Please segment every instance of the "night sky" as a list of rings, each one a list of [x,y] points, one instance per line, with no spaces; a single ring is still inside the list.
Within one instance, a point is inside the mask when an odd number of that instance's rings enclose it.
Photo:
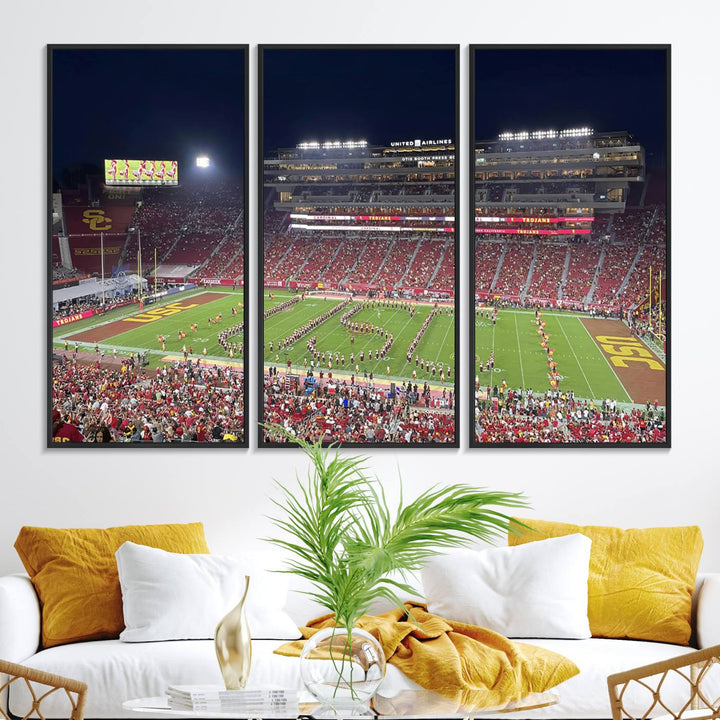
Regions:
[[[179,159],[181,182],[195,174],[194,156],[205,153],[213,159],[215,173],[240,176],[243,161],[244,83],[244,52],[240,49],[214,48],[58,48],[53,51],[52,84],[52,171],[56,180],[67,166],[85,163],[100,166],[106,157]],[[265,153],[303,141],[362,139],[378,145],[401,139],[455,137],[455,51],[451,48],[319,47],[311,48],[263,48],[263,149]],[[666,109],[665,52],[655,48],[567,48],[497,48],[476,50],[475,138],[493,139],[504,130],[529,130],[589,125],[598,131],[628,130],[647,148],[649,166],[665,165]]]
[[[279,147],[293,147],[301,141],[352,140],[366,139],[370,145],[385,145],[394,140],[455,138],[455,50],[451,48],[361,48],[349,46],[342,48],[263,48],[263,149],[266,156]]]
[[[477,140],[494,140],[502,131],[543,130],[590,126],[597,132],[630,131],[646,149],[648,166],[665,167],[666,110],[666,55],[663,49],[636,47],[594,48],[558,47],[554,48],[477,48],[475,58],[475,131]]]
[[[52,171],[56,180],[67,166],[84,163],[102,166],[104,158],[153,159],[178,160],[180,183],[195,176],[194,159],[197,154],[207,154],[213,162],[213,173],[236,178],[242,175],[244,135],[244,87],[245,57],[242,49],[216,48],[179,49],[168,47],[153,49],[136,48],[116,49],[95,47],[83,49],[55,48],[52,57]]]

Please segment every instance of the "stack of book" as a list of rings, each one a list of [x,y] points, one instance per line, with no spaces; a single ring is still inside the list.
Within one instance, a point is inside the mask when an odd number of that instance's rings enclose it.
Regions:
[[[168,704],[171,709],[213,713],[230,713],[248,717],[261,717],[276,716],[292,718],[299,716],[298,697],[297,691],[278,687],[256,687],[239,690],[226,690],[223,686],[207,685],[172,685],[167,688]]]

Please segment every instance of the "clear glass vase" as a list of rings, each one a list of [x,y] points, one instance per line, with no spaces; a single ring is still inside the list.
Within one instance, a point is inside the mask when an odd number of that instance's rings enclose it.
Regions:
[[[231,690],[245,688],[250,673],[251,661],[251,636],[245,612],[245,603],[249,589],[250,577],[245,575],[245,588],[240,602],[218,623],[215,633],[215,650],[226,689]]]
[[[321,629],[306,641],[300,657],[300,669],[303,682],[308,691],[317,699],[321,706],[312,713],[314,717],[325,716],[338,717],[367,714],[370,701],[377,691],[385,675],[386,663],[382,647],[376,638],[362,629],[352,628],[350,632],[344,627]]]

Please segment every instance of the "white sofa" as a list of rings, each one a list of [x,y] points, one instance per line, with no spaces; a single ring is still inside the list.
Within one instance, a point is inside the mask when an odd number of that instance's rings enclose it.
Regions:
[[[26,575],[9,575],[0,578],[0,658],[87,682],[89,689],[85,717],[90,718],[156,717],[123,709],[122,702],[135,698],[162,695],[169,684],[222,683],[211,640],[134,643],[111,640],[76,643],[39,650],[41,617],[39,602],[32,583]],[[720,574],[699,574],[693,604],[693,627],[692,646],[683,646],[644,641],[595,638],[584,640],[522,639],[527,642],[558,652],[574,661],[580,669],[579,674],[557,687],[560,703],[549,707],[519,713],[517,717],[540,718],[607,718],[611,717],[606,680],[608,675],[720,643]],[[297,659],[272,654],[281,641],[254,640],[251,683],[275,683],[302,689]],[[299,626],[325,612],[299,590],[293,575],[286,610]],[[413,684],[389,663],[381,694],[390,695]],[[26,701],[22,688],[13,686],[8,701],[10,712],[22,716],[22,703]],[[57,704],[52,708],[46,708],[49,718],[62,716],[64,705]]]

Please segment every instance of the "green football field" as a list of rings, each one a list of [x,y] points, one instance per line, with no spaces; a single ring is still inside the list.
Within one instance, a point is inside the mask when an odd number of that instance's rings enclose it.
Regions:
[[[282,350],[278,350],[278,344],[300,327],[340,304],[341,300],[314,296],[308,296],[290,309],[281,311],[264,320],[264,358],[266,364],[287,367],[287,360],[299,372],[304,372],[314,358],[307,350],[307,341],[313,336],[317,337],[317,351],[326,353],[326,363],[321,366],[326,371],[329,353],[333,353],[333,372],[353,373],[357,364],[361,375],[372,373],[376,379],[388,378],[393,381],[410,380],[415,369],[417,381],[440,382],[439,366],[441,362],[445,371],[445,385],[453,386],[455,382],[455,318],[452,306],[442,306],[429,325],[413,353],[413,363],[408,363],[406,357],[408,348],[433,308],[432,304],[414,304],[415,313],[412,317],[406,304],[400,303],[394,308],[379,304],[359,310],[352,318],[352,322],[368,324],[379,327],[393,335],[393,343],[384,358],[375,359],[375,350],[380,350],[386,341],[384,335],[370,332],[352,332],[340,323],[343,313],[363,301],[357,300]],[[298,295],[272,291],[273,298],[265,291],[264,311]],[[345,356],[345,364],[335,362],[335,353]],[[429,367],[436,365],[436,373],[434,377]],[[427,367],[423,370],[420,365],[421,358]],[[417,368],[414,362],[415,354],[418,358]],[[352,353],[356,358],[351,362]],[[359,359],[364,352],[364,360]]]
[[[313,335],[317,337],[317,351],[327,353],[323,369],[327,371],[327,360],[332,352],[333,372],[351,374],[358,365],[360,375],[372,373],[377,380],[388,379],[396,382],[411,379],[414,370],[418,381],[440,384],[439,364],[444,364],[446,386],[455,385],[455,317],[451,307],[441,306],[413,353],[413,362],[407,363],[406,351],[434,306],[418,303],[412,317],[406,305],[365,307],[351,317],[352,322],[380,327],[395,337],[386,357],[375,360],[375,349],[380,350],[385,342],[384,334],[373,332],[351,332],[339,322],[343,312],[362,303],[358,299],[280,351],[277,344],[305,324],[338,305],[341,300],[309,295],[292,307],[268,317],[263,323],[264,363],[286,369],[288,359],[294,371],[303,374],[313,358],[306,345]],[[141,316],[137,304],[54,329],[53,347],[63,349],[66,337],[72,349],[76,335],[88,332],[104,332],[107,337],[96,342],[109,356],[115,348],[120,356],[146,351],[152,368],[172,358],[181,358],[183,345],[193,349],[193,357],[202,357],[205,347],[207,360],[229,361],[228,353],[220,346],[217,335],[243,321],[243,291],[213,290],[178,294],[145,308]],[[475,366],[472,374],[478,377],[480,387],[500,385],[504,379],[509,387],[543,392],[549,388],[547,353],[540,345],[533,311],[500,310],[496,324],[483,315],[475,317]],[[577,397],[594,399],[613,398],[621,402],[631,402],[629,395],[581,321],[580,315],[542,311],[560,379],[560,390],[573,391]],[[297,295],[284,292],[264,292],[264,311]],[[94,352],[95,339],[78,340],[80,352]],[[494,350],[495,370],[487,371],[487,361]],[[230,340],[244,345],[244,336],[233,335]],[[335,353],[345,356],[345,365],[335,362]],[[165,351],[159,346],[158,335],[165,336]],[[211,292],[219,298],[204,303]],[[221,322],[207,322],[222,313]],[[482,361],[485,370],[480,374],[478,362]],[[234,362],[242,363],[242,356],[234,356]],[[436,375],[428,369],[435,363]],[[196,322],[197,332],[189,329]]]
[[[537,393],[550,389],[546,350],[541,347],[533,310],[499,310],[495,326],[490,318],[475,314],[475,374],[481,388],[498,386],[505,380],[509,388],[533,389]],[[543,311],[542,315],[560,378],[559,389],[563,391],[574,391],[576,397],[599,400],[609,397],[621,402],[632,402],[627,392],[581,321],[581,316],[568,313],[555,313]],[[487,361],[494,348],[495,363],[493,372],[487,371]],[[486,369],[479,373],[480,361]]]
[[[74,337],[86,332],[112,333],[106,338],[98,341],[98,345],[108,356],[115,348],[120,356],[147,351],[150,367],[161,365],[168,357],[183,358],[183,344],[188,349],[192,347],[194,358],[201,357],[205,347],[208,360],[229,361],[228,352],[218,343],[218,334],[242,322],[244,297],[242,289],[226,292],[219,290],[180,293],[165,298],[160,302],[145,306],[141,313],[136,304],[111,311],[102,316],[97,316],[56,328],[53,332],[53,347],[61,349],[65,347],[64,339],[68,338],[71,349],[74,345]],[[82,340],[78,341],[80,352],[94,352],[95,340]],[[243,334],[229,336],[228,341],[244,344]],[[221,294],[220,298],[200,304],[209,294]],[[164,352],[158,338],[161,334],[166,338]],[[217,322],[208,321],[221,314],[223,318]],[[197,332],[191,329],[191,324],[197,324]],[[231,314],[233,307],[238,311],[236,315]],[[186,333],[184,338],[179,336],[180,331]],[[235,354],[234,361],[242,360]]]

